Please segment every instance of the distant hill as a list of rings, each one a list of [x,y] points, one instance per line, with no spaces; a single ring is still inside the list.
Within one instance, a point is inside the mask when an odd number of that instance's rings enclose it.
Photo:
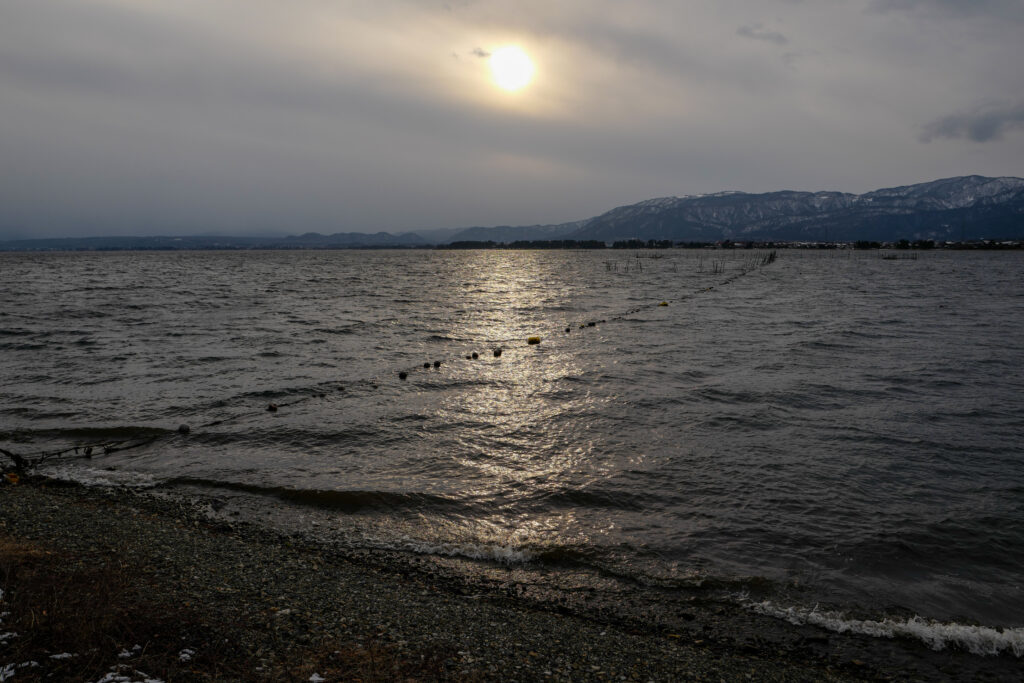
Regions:
[[[414,246],[425,245],[426,241],[418,235],[411,233],[396,236],[386,232],[380,232],[372,234],[354,233],[337,233],[329,235],[324,235],[317,233],[307,233],[297,236],[290,236],[281,240],[283,246],[298,248],[364,247],[383,246]]]
[[[479,241],[512,242],[524,240],[552,240],[564,238],[577,232],[586,225],[589,221],[577,221],[573,222],[553,225],[518,226],[476,227],[463,229],[452,235],[448,242],[471,241]]]
[[[967,176],[908,186],[882,189],[860,195],[835,192],[807,192],[785,191],[761,194],[726,192],[708,195],[654,199],[617,208],[587,221],[579,230],[567,236],[572,239],[670,239],[676,241],[756,240],[775,241],[834,241],[920,239],[976,239],[1024,236],[1024,178]]]
[[[616,241],[635,239],[683,242],[750,241],[833,241],[962,240],[1024,238],[1024,179],[1012,177],[990,178],[976,175],[944,179],[920,184],[882,189],[860,195],[850,193],[783,191],[767,193],[722,192],[715,194],[651,199],[616,208],[588,220],[555,225],[483,228],[472,228],[456,233],[450,241],[466,240],[503,242],[558,239]]]
[[[436,229],[395,235],[385,232],[370,234],[351,232],[326,235],[314,232],[280,238],[198,236],[178,237],[102,237],[0,241],[0,250],[231,249],[262,249],[414,247],[455,242],[498,242],[568,240],[613,242],[632,239],[683,242],[750,241],[857,241],[1018,239],[1024,237],[1024,179],[1013,177],[993,178],[973,175],[884,189],[859,195],[846,193],[785,191],[757,194],[734,192],[651,199],[617,208],[590,219],[553,225],[478,227],[458,229]]]
[[[188,236],[178,237],[156,236],[152,237],[132,236],[44,239],[0,241],[0,251],[149,250],[208,250],[352,248],[399,247],[426,246],[427,242],[418,235],[412,233],[397,236],[384,232],[374,234],[354,233],[339,233],[328,235],[314,233],[278,238],[274,237]]]

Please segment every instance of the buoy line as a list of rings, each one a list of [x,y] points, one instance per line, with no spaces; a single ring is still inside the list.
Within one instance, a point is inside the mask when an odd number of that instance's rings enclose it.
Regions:
[[[5,455],[13,462],[15,471],[25,471],[41,464],[51,458],[72,455],[91,459],[93,454],[106,454],[146,446],[158,440],[161,436],[155,435],[147,439],[125,445],[126,440],[86,443],[50,451],[40,451],[24,455],[0,448],[0,455]],[[610,321],[621,321],[644,310],[669,306],[673,303],[688,301],[701,294],[729,284],[776,261],[776,251],[772,250],[754,265],[709,286],[696,289],[686,295],[653,303],[637,306],[620,314],[599,320],[586,320],[580,323],[577,329],[595,328]],[[280,409],[296,405],[315,398],[320,399],[326,398],[326,392],[319,392],[313,395],[300,397],[290,402],[271,402],[259,411],[248,412],[203,424],[199,428],[215,426],[241,418],[266,412],[277,413]],[[415,370],[439,369],[447,362],[460,360],[461,356],[424,362],[421,367],[402,369],[391,372],[402,382],[407,381]],[[377,389],[380,381],[377,376],[369,379],[350,381],[349,386],[357,384],[369,384],[372,389]],[[530,335],[526,340],[527,346],[539,346],[543,340],[543,335]],[[175,431],[179,437],[185,437],[192,431],[189,425],[183,423]],[[493,358],[502,357],[503,347],[499,345],[492,349]],[[480,356],[476,350],[464,356],[465,360],[478,360]],[[564,328],[565,334],[572,333],[572,324]],[[336,391],[345,392],[345,387],[339,385]],[[550,336],[558,337],[553,331]]]

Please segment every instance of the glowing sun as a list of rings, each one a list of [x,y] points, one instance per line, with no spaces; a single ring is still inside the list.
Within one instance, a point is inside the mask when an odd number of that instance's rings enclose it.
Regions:
[[[494,51],[490,58],[489,62],[494,81],[500,88],[510,91],[520,90],[531,82],[535,69],[533,62],[529,56],[519,46],[507,46]]]

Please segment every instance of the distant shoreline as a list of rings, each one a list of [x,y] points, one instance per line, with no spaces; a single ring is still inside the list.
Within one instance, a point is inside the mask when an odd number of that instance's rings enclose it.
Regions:
[[[924,240],[904,240],[893,242],[859,241],[855,242],[775,241],[674,242],[670,240],[621,240],[613,242],[562,240],[524,240],[509,242],[487,241],[461,241],[443,244],[328,244],[324,245],[302,244],[244,244],[225,239],[222,243],[200,244],[184,241],[181,246],[163,242],[157,245],[131,244],[132,238],[103,238],[110,240],[99,245],[88,240],[61,239],[45,240],[18,240],[0,241],[0,253],[49,253],[178,252],[306,251],[373,250],[416,251],[445,250],[593,250],[744,249],[802,249],[880,251],[926,251],[935,250],[958,251],[999,251],[1024,249],[1024,237],[1011,239],[973,240],[963,242]]]

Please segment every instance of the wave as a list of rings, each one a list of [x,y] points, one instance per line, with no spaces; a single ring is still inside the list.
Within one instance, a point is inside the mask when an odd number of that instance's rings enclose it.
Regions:
[[[125,425],[106,427],[72,427],[17,430],[19,438],[34,441],[66,441],[72,444],[81,443],[118,442],[151,439],[175,433],[175,429],[146,426],[138,426]]]
[[[452,543],[432,543],[410,539],[404,539],[384,545],[389,549],[405,551],[417,554],[453,557],[461,557],[474,560],[483,560],[497,562],[508,565],[521,564],[526,564],[536,559],[537,555],[528,549],[496,544]]]
[[[370,510],[381,510],[391,512],[426,509],[464,510],[469,506],[452,499],[437,495],[422,493],[402,493],[386,491],[358,490],[295,489],[281,486],[266,486],[193,477],[177,477],[164,482],[169,486],[190,486],[223,489],[276,498],[285,501],[320,508],[350,512]]]
[[[118,470],[111,470],[78,466],[59,465],[46,468],[40,472],[50,479],[77,484],[88,487],[109,488],[113,487],[139,489],[153,488],[161,483],[156,477],[148,473]]]
[[[1001,629],[985,626],[940,622],[916,616],[903,620],[886,618],[879,620],[849,618],[839,611],[820,611],[816,608],[778,606],[769,601],[746,605],[750,609],[757,613],[785,620],[794,625],[812,625],[842,634],[849,633],[888,638],[905,637],[917,639],[937,651],[952,646],[963,648],[975,655],[993,656],[1008,652],[1019,658],[1024,656],[1024,628],[1007,628]]]

